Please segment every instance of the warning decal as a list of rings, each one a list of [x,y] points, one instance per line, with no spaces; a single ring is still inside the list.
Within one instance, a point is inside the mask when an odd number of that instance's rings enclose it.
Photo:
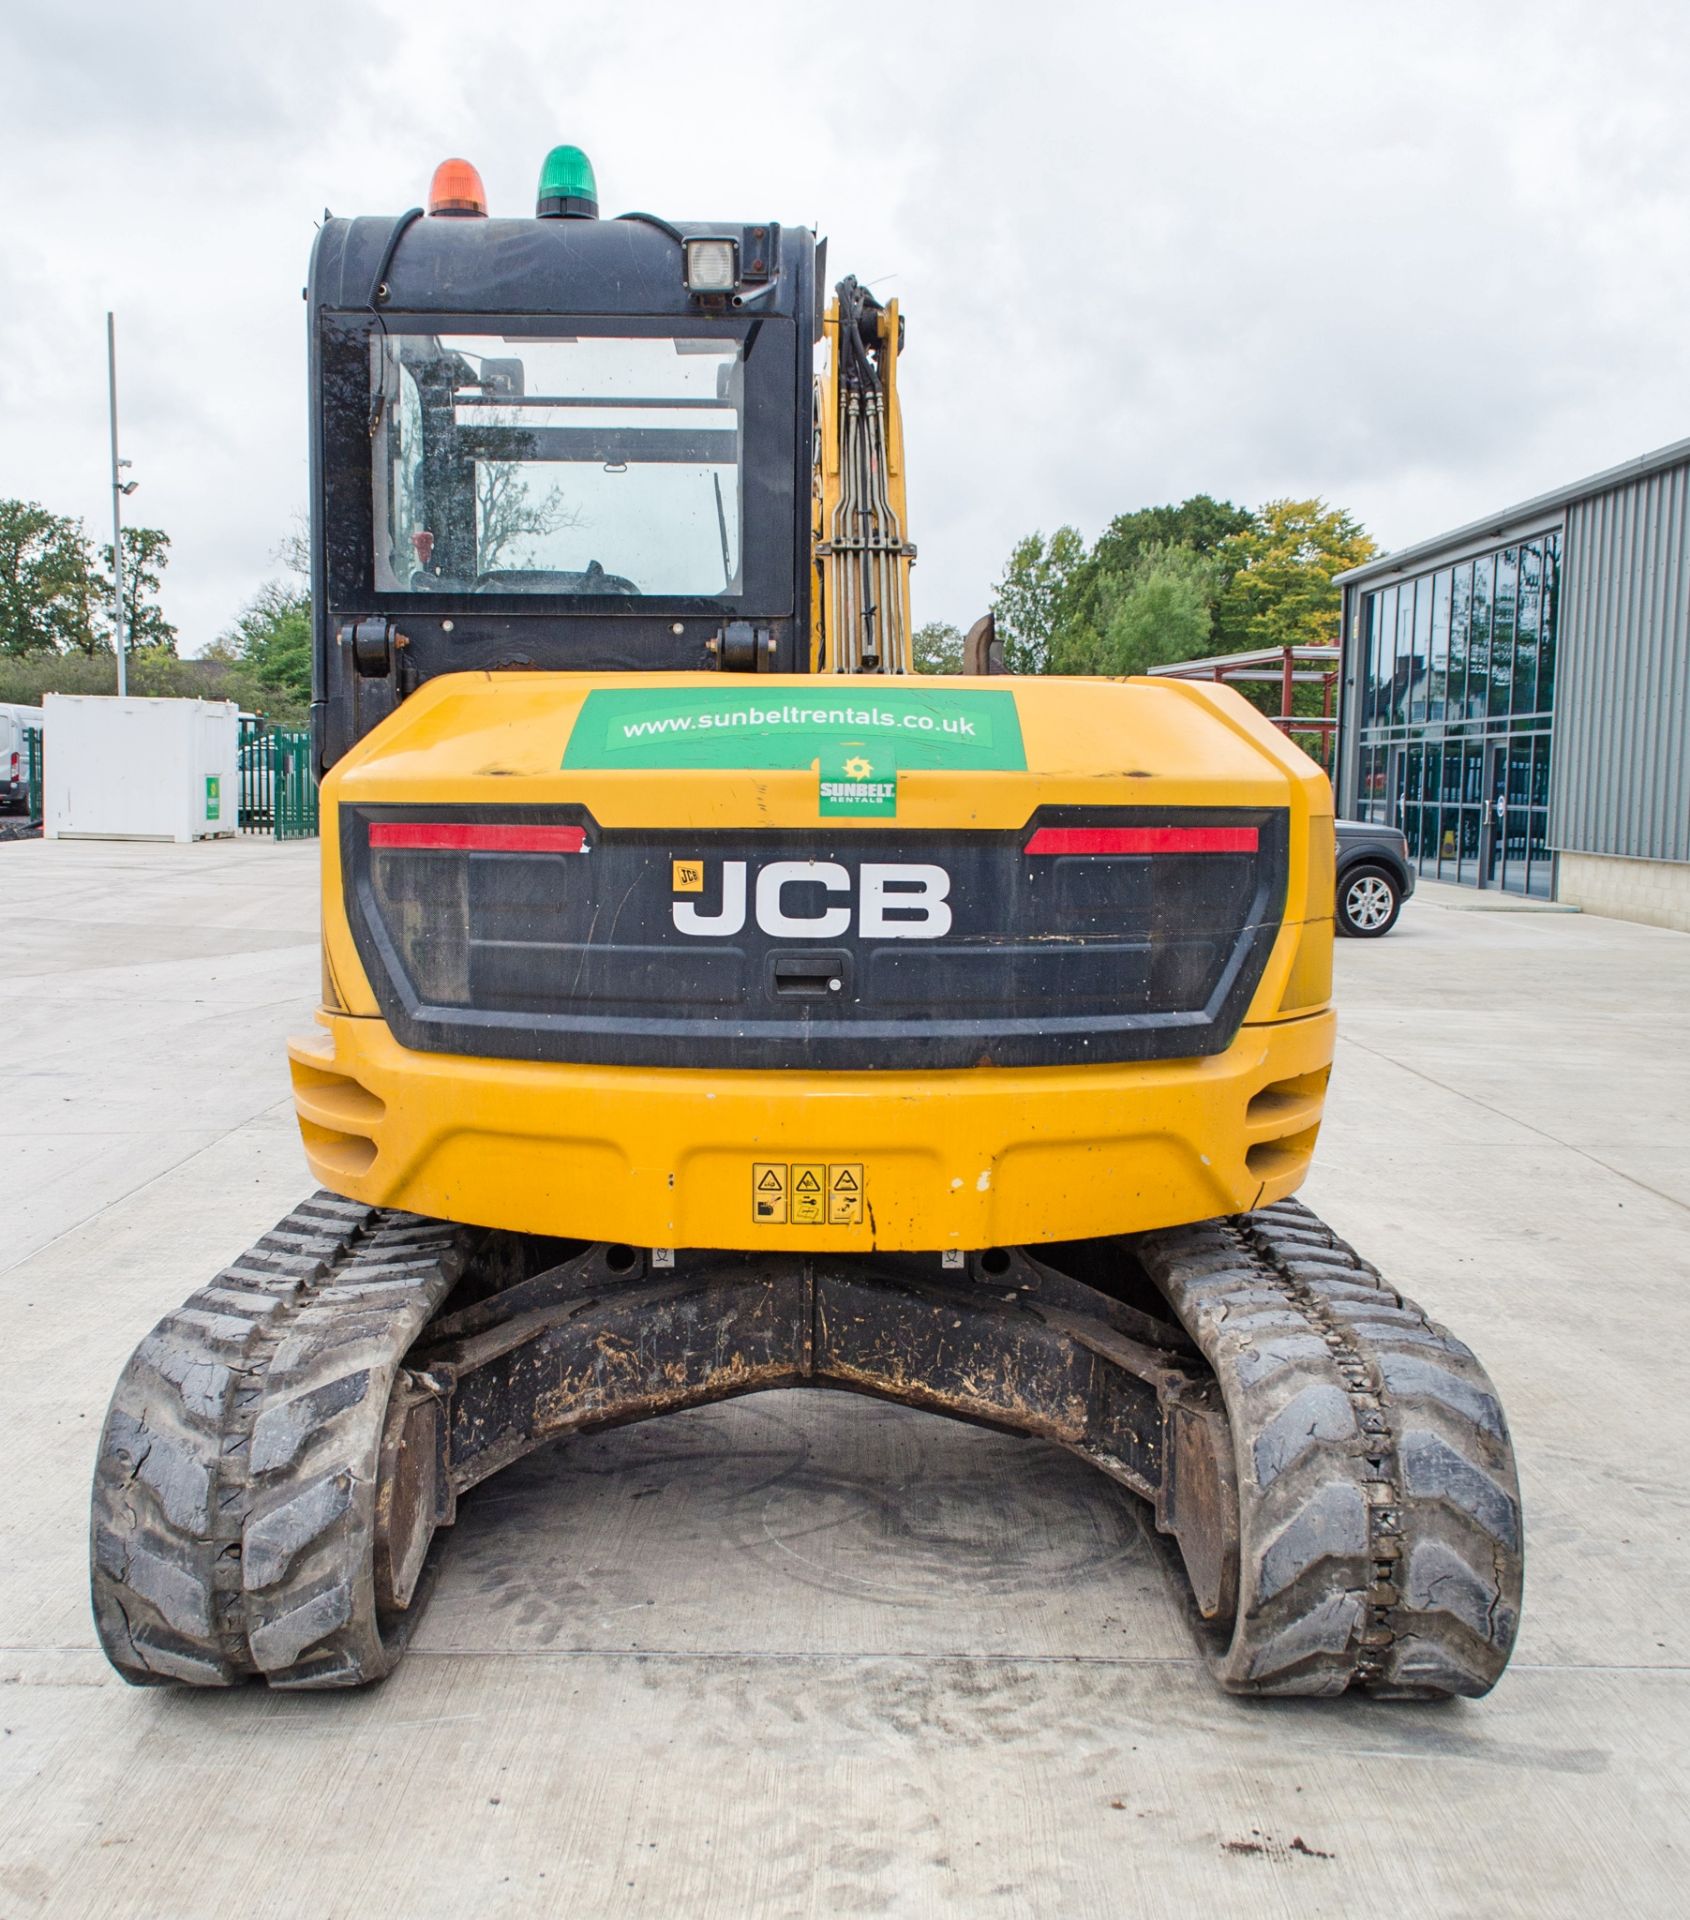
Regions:
[[[760,1224],[786,1224],[788,1217],[787,1166],[781,1163],[756,1163],[753,1168],[753,1219]]]
[[[861,1223],[863,1204],[863,1167],[861,1163],[834,1164],[828,1168],[828,1221],[834,1225],[855,1225]]]
[[[864,1209],[864,1163],[754,1163],[752,1177],[753,1220],[762,1225],[813,1225],[852,1226],[862,1224]]]
[[[821,1224],[826,1219],[827,1171],[826,1165],[794,1163],[791,1169],[791,1220],[793,1224]]]

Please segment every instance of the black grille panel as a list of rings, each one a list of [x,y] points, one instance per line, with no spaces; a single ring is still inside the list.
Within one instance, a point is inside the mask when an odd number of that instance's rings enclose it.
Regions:
[[[1045,809],[1016,831],[936,833],[907,830],[602,830],[583,809],[344,809],[340,819],[354,935],[383,1012],[402,1044],[421,1050],[524,1059],[715,1068],[923,1069],[1145,1060],[1215,1054],[1230,1044],[1259,979],[1284,912],[1287,818],[1279,810]],[[1037,827],[1253,829],[1254,851],[1028,854]],[[486,830],[471,847],[371,846],[369,827],[442,822]],[[881,920],[865,902],[864,866],[940,868],[948,928],[931,938],[941,882],[881,879]],[[710,936],[679,930],[676,904],[716,917],[734,901],[733,867],[744,863],[744,923]],[[558,824],[580,826],[582,852],[510,850],[499,838]],[[790,876],[759,915],[758,875],[775,863],[821,861],[843,870],[824,879]],[[701,890],[676,892],[676,862],[702,865]],[[765,930],[776,913],[788,917],[784,933]]]

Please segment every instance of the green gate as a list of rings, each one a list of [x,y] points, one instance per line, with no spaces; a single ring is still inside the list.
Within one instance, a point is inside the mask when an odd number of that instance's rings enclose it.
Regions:
[[[318,799],[316,782],[313,775],[309,732],[304,730],[278,731],[270,735],[273,751],[274,783],[274,833],[278,840],[316,837],[318,831]]]
[[[26,765],[27,791],[27,818],[30,825],[42,825],[44,818],[43,794],[44,784],[44,731],[38,727],[24,727],[22,731]]]
[[[241,833],[272,833],[274,824],[274,766],[271,739],[265,723],[255,716],[241,715],[239,725],[237,826]]]
[[[243,715],[240,720],[238,826],[242,833],[269,834],[278,840],[316,837],[318,830],[317,790],[312,773],[309,731],[273,729],[260,717]]]

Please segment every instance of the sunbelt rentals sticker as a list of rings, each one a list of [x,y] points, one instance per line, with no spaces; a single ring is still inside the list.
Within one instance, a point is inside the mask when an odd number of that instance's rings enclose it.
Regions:
[[[1026,755],[1012,692],[875,685],[836,679],[799,689],[736,685],[602,689],[587,694],[561,762],[565,769],[816,769],[821,813],[884,817],[895,815],[900,775],[931,768],[1024,771]]]
[[[895,816],[897,800],[896,769],[890,752],[867,741],[822,754],[819,761],[819,803],[821,815]]]

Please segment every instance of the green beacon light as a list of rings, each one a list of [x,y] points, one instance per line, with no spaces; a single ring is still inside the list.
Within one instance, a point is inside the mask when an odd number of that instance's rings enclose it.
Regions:
[[[591,163],[582,150],[574,145],[555,146],[547,156],[540,174],[536,213],[538,218],[598,218],[598,201],[595,177]]]

